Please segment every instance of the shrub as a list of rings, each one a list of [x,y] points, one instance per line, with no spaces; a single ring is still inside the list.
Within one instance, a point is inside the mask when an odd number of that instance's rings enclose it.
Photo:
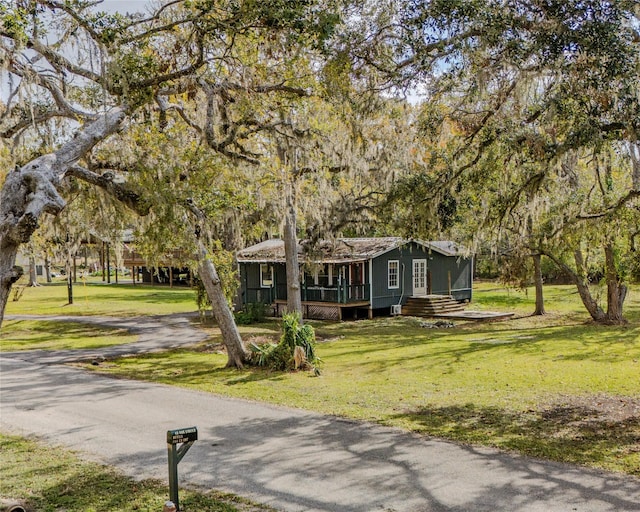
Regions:
[[[283,333],[277,345],[268,343],[263,345],[251,344],[252,360],[259,366],[268,367],[273,370],[280,371],[285,371],[297,369],[304,369],[313,370],[315,374],[319,374],[318,366],[321,361],[315,352],[315,333],[313,327],[307,324],[301,326],[299,314],[291,313],[283,315]]]
[[[245,305],[245,310],[235,313],[235,320],[238,325],[247,325],[264,321],[267,311],[267,305],[260,302],[250,303]]]

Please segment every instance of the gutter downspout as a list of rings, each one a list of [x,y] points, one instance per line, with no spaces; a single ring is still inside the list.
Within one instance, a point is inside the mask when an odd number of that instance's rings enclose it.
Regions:
[[[402,280],[401,293],[398,304],[396,305],[402,305],[402,302],[404,294],[405,284],[405,265],[406,264],[402,263]]]

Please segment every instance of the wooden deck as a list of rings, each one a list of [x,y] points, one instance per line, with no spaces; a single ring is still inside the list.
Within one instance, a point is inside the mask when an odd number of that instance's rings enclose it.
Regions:
[[[410,297],[402,308],[402,314],[406,316],[413,316],[433,318],[439,318],[463,320],[488,321],[494,321],[503,320],[512,317],[514,313],[510,313],[487,311],[480,311],[466,310],[467,304],[457,301],[450,296],[432,295]]]
[[[494,321],[505,320],[512,317],[515,313],[502,312],[480,311],[466,310],[464,311],[438,314],[431,317],[436,318],[444,318],[452,320],[464,320],[487,321]]]

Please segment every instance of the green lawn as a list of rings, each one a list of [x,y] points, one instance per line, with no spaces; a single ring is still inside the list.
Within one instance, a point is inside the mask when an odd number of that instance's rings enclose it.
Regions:
[[[197,311],[195,291],[185,287],[170,288],[161,286],[122,284],[105,284],[95,279],[84,282],[80,281],[73,286],[74,303],[69,306],[66,282],[56,282],[35,287],[26,287],[18,301],[9,301],[4,315],[21,314],[54,315],[79,315],[138,316],[193,312]]]
[[[281,374],[254,368],[239,370],[225,369],[226,357],[220,350],[218,330],[209,327],[210,339],[194,349],[110,361],[97,369],[126,377],[166,383],[229,396],[247,398],[380,423],[461,442],[488,445],[532,455],[640,475],[640,294],[637,286],[631,290],[624,308],[630,324],[608,328],[591,324],[573,286],[546,286],[546,317],[529,317],[535,299],[532,292],[506,290],[491,283],[478,284],[471,308],[514,312],[512,320],[490,323],[458,322],[452,329],[427,329],[416,318],[381,318],[370,321],[334,323],[313,322],[320,340],[318,352],[323,361],[321,377],[304,372]],[[244,340],[278,340],[279,322],[272,320],[259,325],[240,327]],[[161,291],[136,289],[145,310],[148,303],[143,294]],[[177,308],[187,306],[176,301],[172,305]]]
[[[111,468],[81,460],[73,453],[59,447],[54,449],[34,441],[0,433],[0,498],[18,500],[39,512],[160,512],[169,494],[166,484],[152,480],[137,481],[124,476]],[[180,489],[181,512],[265,512],[273,509],[253,504],[235,496],[215,492],[204,494]]]
[[[416,318],[383,318],[367,321],[336,323],[314,322],[320,342],[318,350],[323,362],[320,378],[304,372],[281,374],[254,368],[239,370],[225,369],[226,356],[215,349],[220,337],[213,329],[209,340],[198,348],[110,362],[102,371],[230,396],[247,398],[385,424],[457,441],[489,445],[551,459],[577,463],[640,475],[640,345],[639,298],[636,289],[630,295],[627,309],[631,324],[619,327],[605,327],[589,324],[572,287],[547,287],[547,315],[543,318],[526,316],[533,308],[533,295],[483,285],[476,293],[473,308],[515,312],[516,316],[509,321],[489,323],[458,322],[452,329],[425,329]],[[278,322],[272,321],[242,329],[244,339],[278,339]]]
[[[111,345],[116,345],[134,342],[139,336],[130,334],[127,330],[96,326],[78,322],[69,322],[42,320],[24,320],[4,320],[0,335],[0,352],[43,349],[48,350],[75,349],[94,349]]]

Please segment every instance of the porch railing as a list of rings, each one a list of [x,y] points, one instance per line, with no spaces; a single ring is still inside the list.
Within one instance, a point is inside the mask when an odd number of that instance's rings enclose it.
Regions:
[[[370,300],[370,286],[367,284],[355,284],[353,285],[340,285],[332,287],[310,286],[301,285],[301,300],[304,302],[323,302],[340,303],[345,304]],[[286,300],[286,286],[279,285],[275,287],[265,288],[245,288],[243,295],[243,302],[248,303],[255,302],[272,303],[276,300]]]

